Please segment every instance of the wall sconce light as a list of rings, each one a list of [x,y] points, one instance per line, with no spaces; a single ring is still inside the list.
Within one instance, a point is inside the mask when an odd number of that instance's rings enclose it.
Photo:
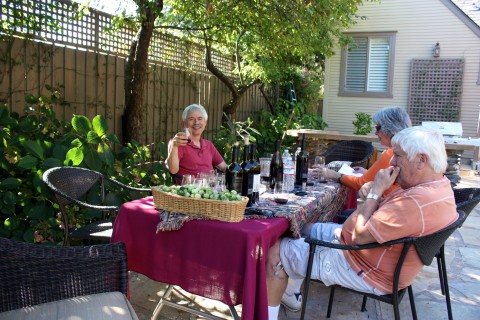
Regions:
[[[436,58],[440,57],[440,46],[438,42],[437,42],[434,48],[433,53],[433,57]]]

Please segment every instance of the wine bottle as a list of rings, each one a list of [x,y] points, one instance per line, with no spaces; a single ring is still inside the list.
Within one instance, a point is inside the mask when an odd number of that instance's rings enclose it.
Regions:
[[[236,142],[233,147],[232,154],[232,163],[227,167],[226,172],[226,185],[227,189],[231,191],[233,190],[237,191],[237,193],[241,194],[241,183],[242,181],[240,176],[239,175],[241,168],[240,164],[237,162],[238,158],[238,153],[239,149],[238,142]]]
[[[259,191],[261,183],[260,178],[260,173],[261,169],[260,164],[256,157],[256,144],[250,144],[250,159],[251,167],[250,172],[253,177],[252,196],[252,203],[254,203],[259,200]]]
[[[243,160],[241,164],[242,171],[241,169],[242,184],[241,195],[247,197],[248,197],[249,201],[248,200],[247,206],[251,206],[252,202],[253,182],[253,176],[251,173],[251,164],[249,160],[250,147],[249,143],[244,145]]]
[[[278,138],[275,143],[275,147],[274,151],[270,165],[270,174],[269,187],[273,192],[276,182],[282,182],[283,180],[283,166],[282,157],[280,151],[280,141]]]
[[[301,150],[299,154],[297,155],[296,164],[296,168],[295,185],[302,186],[302,190],[305,190],[306,185],[308,176],[308,156],[309,154],[305,146],[306,142],[305,133],[302,134],[301,146]]]
[[[284,187],[285,191],[290,192],[294,190],[295,178],[295,166],[293,160],[292,162],[292,157],[289,153],[287,149],[285,149],[283,155],[282,153],[283,171],[283,177]]]

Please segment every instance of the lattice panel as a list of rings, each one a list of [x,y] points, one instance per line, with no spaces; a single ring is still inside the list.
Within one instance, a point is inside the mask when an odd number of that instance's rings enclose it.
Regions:
[[[22,23],[22,16],[14,15],[13,2],[5,0],[0,0],[0,20],[22,26],[14,30],[19,37],[28,37],[44,42],[58,44],[101,53],[118,55],[124,57],[128,55],[130,44],[136,35],[136,31],[125,28],[112,34],[105,31],[107,27],[111,27],[113,17],[103,12],[92,9],[80,19],[76,19],[75,8],[76,4],[66,0],[38,0],[32,1],[24,0],[22,4],[17,5],[15,11],[20,12],[24,15],[35,16],[36,24],[28,26]],[[149,50],[149,61],[167,66],[190,71],[209,74],[204,62],[204,49],[201,45],[184,41],[171,35],[154,31]],[[228,76],[233,77],[234,61],[217,51],[212,51],[212,58],[216,66]],[[47,21],[44,17],[50,17]]]
[[[408,111],[412,121],[413,125],[420,125],[422,121],[432,121],[459,122],[464,64],[464,59],[430,59],[424,60],[414,59],[411,65],[410,94],[408,106]]]

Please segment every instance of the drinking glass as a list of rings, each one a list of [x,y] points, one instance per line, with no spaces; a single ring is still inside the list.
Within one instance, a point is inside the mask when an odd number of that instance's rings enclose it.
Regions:
[[[283,181],[277,181],[275,184],[273,192],[274,194],[274,201],[282,204],[287,202],[288,200],[288,196],[285,190],[285,187]]]
[[[326,182],[326,174],[325,157],[323,156],[316,156],[314,162],[314,167],[318,174],[318,180],[321,182]]]
[[[188,128],[184,128],[184,132],[185,132],[188,143],[189,143],[191,142],[190,133]]]
[[[261,183],[266,186],[266,187],[268,191],[268,186],[270,174],[270,168],[271,158],[260,158],[260,166],[261,170],[260,173]]]
[[[193,175],[190,175],[186,174],[188,175],[183,175],[182,179],[182,183],[180,184],[185,185],[193,184],[194,180],[192,179],[194,179]]]
[[[206,186],[206,180],[207,179],[198,177],[194,179],[194,184],[200,187]]]
[[[219,192],[225,191],[226,188],[225,183],[225,174],[219,173],[216,175],[216,179],[217,181],[215,186],[215,190]]]

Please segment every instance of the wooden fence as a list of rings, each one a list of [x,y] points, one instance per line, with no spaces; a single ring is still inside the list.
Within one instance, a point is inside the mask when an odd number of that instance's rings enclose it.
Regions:
[[[8,59],[0,59],[0,102],[6,103],[12,111],[22,114],[25,106],[25,95],[30,94],[35,96],[48,95],[45,84],[58,89],[67,103],[54,109],[58,117],[69,121],[75,113],[92,118],[99,113],[108,119],[111,130],[121,139],[122,117],[124,110],[124,70],[125,58],[69,48],[65,46],[48,45],[43,43],[20,39],[14,39],[13,43],[0,42],[1,53],[7,52]],[[205,106],[209,114],[209,123],[206,138],[212,139],[212,131],[216,131],[221,126],[222,106],[230,97],[230,93],[220,80],[212,75],[181,70],[150,62],[145,87],[144,112],[145,126],[145,139],[147,143],[165,141],[181,127],[181,113],[186,105],[193,103],[199,103]],[[243,121],[254,112],[266,107],[266,103],[257,87],[253,87],[245,96],[235,116],[237,120]]]
[[[35,0],[35,6],[25,0],[24,4],[15,8],[11,2],[0,0],[0,4],[5,8],[0,13],[0,21],[16,21],[18,12],[41,21],[45,15],[52,17],[54,23],[60,25],[56,30],[43,26],[38,30],[20,26],[15,29],[13,40],[0,41],[0,103],[6,103],[12,111],[22,114],[25,106],[25,95],[30,94],[37,96],[50,94],[44,86],[48,85],[58,89],[67,103],[54,109],[58,117],[69,121],[75,113],[91,118],[100,113],[108,119],[110,128],[121,140],[122,116],[124,112],[124,66],[130,43],[135,36],[135,30],[125,28],[112,34],[106,32],[104,28],[112,23],[113,16],[94,9],[79,19],[75,18],[74,9],[76,4],[68,0]],[[192,103],[199,103],[205,106],[209,114],[209,125],[205,137],[212,140],[213,134],[221,125],[222,105],[231,98],[228,89],[206,69],[203,56],[204,48],[198,44],[187,42],[168,34],[154,32],[150,45],[148,71],[145,83],[144,115],[145,123],[144,133],[146,143],[165,141],[181,128],[181,113],[184,107]],[[257,86],[253,87],[245,95],[235,115],[235,120],[242,121],[267,105]],[[230,77],[235,61],[215,51],[213,55],[213,62]]]

